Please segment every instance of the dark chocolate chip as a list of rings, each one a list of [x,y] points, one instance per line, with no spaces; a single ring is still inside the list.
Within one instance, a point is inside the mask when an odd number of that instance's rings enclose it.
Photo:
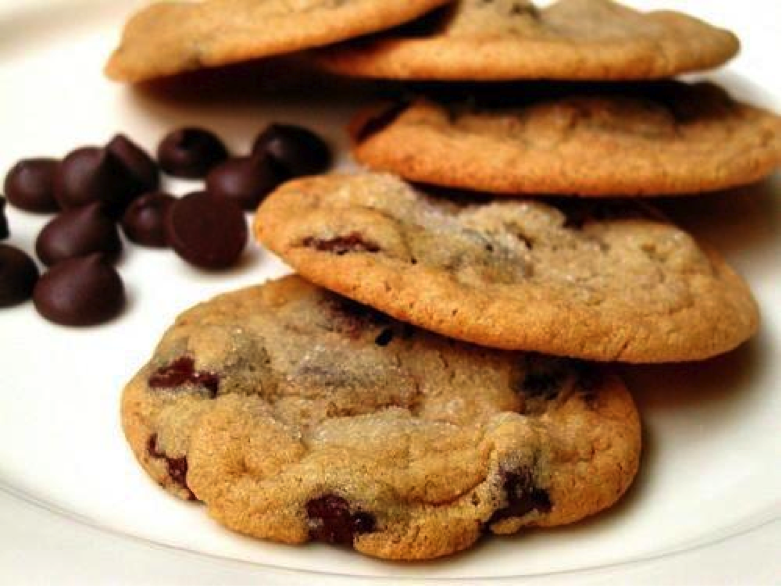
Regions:
[[[55,174],[59,161],[52,158],[33,158],[20,160],[10,169],[5,178],[4,189],[9,202],[16,207],[28,211],[40,213],[49,213],[57,211],[59,207],[54,194],[54,184]]]
[[[159,368],[149,378],[148,383],[151,388],[175,388],[188,384],[192,384],[207,389],[211,398],[216,397],[219,387],[220,379],[219,375],[206,371],[196,371],[193,358],[184,356],[178,358],[169,364]]]
[[[167,173],[176,177],[193,178],[204,178],[210,170],[228,157],[227,149],[221,140],[212,132],[202,128],[188,127],[172,131],[163,138],[158,147],[157,156],[160,167]]]
[[[43,227],[36,240],[36,253],[42,262],[48,266],[66,259],[83,256],[93,253],[103,253],[109,261],[115,259],[123,248],[115,223],[106,213],[102,203],[97,202],[83,207],[63,211]]]
[[[160,175],[157,164],[147,152],[123,134],[116,134],[106,147],[122,164],[130,178],[135,184],[133,190],[135,195],[155,190],[159,187]]]
[[[34,262],[25,252],[6,244],[0,244],[0,307],[6,307],[18,304],[30,298],[39,275],[38,270]]]
[[[326,495],[307,501],[306,510],[309,523],[309,534],[311,539],[327,542],[351,545],[355,535],[372,532],[375,528],[376,522],[374,515],[360,510],[351,514],[349,503],[342,497],[332,494]]]
[[[121,223],[124,232],[131,241],[150,247],[166,247],[167,243],[165,228],[165,219],[170,207],[177,200],[170,195],[162,192],[152,192],[144,195],[133,201],[126,210],[122,218]]]
[[[315,174],[323,171],[328,168],[331,162],[331,154],[328,146],[318,135],[307,129],[296,125],[271,124],[256,138],[252,150],[253,155],[267,154],[284,170],[289,177],[296,177]]]
[[[329,239],[324,239],[313,237],[308,237],[303,240],[303,246],[320,251],[330,252],[340,256],[348,253],[359,252],[365,252],[374,253],[380,251],[380,247],[376,244],[370,241],[364,239],[363,235],[357,232],[352,232],[344,236],[340,236]]]
[[[506,506],[494,512],[487,523],[489,525],[511,517],[521,517],[532,511],[547,512],[551,511],[551,502],[547,491],[536,487],[530,469],[523,468],[518,471],[503,471],[503,488],[506,494]]]
[[[232,201],[246,210],[254,210],[265,196],[277,187],[284,179],[268,156],[264,155],[228,159],[211,170],[206,179],[206,189],[212,195]]]
[[[166,236],[169,244],[179,256],[193,265],[209,269],[220,269],[228,267],[235,263],[244,249],[248,235],[246,222],[243,211],[233,202],[213,196],[205,192],[196,192],[179,199],[172,204],[166,217]]]
[[[64,210],[83,206],[95,202],[103,202],[108,213],[115,218],[119,218],[124,210],[137,193],[135,183],[120,159],[109,150],[96,147],[81,147],[68,154],[57,167],[54,185],[54,194],[60,206]]]
[[[172,481],[183,488],[187,491],[189,500],[197,500],[194,494],[187,484],[186,479],[188,468],[187,458],[185,456],[174,458],[167,456],[164,452],[160,451],[157,445],[157,434],[152,434],[149,438],[147,445],[147,450],[152,457],[165,460],[168,474]]]
[[[0,240],[6,239],[10,235],[7,218],[5,211],[6,201],[4,197],[0,197]]]
[[[55,265],[39,279],[34,289],[33,298],[36,309],[46,319],[59,324],[73,326],[85,326],[98,324],[109,320],[120,313],[125,303],[124,288],[120,277],[114,267],[105,260],[101,254],[93,254],[88,256],[64,260]]]

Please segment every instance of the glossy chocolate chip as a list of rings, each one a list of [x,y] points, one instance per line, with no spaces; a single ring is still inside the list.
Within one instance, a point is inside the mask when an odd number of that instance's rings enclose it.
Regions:
[[[128,206],[121,220],[121,225],[126,236],[132,241],[149,247],[167,247],[167,242],[165,230],[165,218],[171,205],[177,200],[170,195],[162,192],[152,192],[139,197]]]
[[[359,232],[352,232],[344,236],[340,236],[328,239],[323,239],[315,237],[308,237],[304,239],[302,243],[305,247],[312,248],[319,251],[330,252],[339,256],[349,253],[358,252],[367,252],[374,253],[380,251],[380,247],[376,244],[367,240]]]
[[[66,259],[83,256],[93,253],[103,253],[109,259],[115,259],[123,247],[114,221],[106,214],[102,203],[97,202],[86,206],[61,212],[42,229],[36,241],[36,253],[42,262],[48,266]]]
[[[212,195],[232,201],[246,210],[254,210],[265,196],[277,187],[284,179],[270,158],[264,155],[244,157],[228,159],[211,170],[206,178],[206,189]]]
[[[166,462],[166,466],[168,474],[172,481],[187,491],[189,500],[197,500],[194,494],[187,484],[186,479],[188,468],[187,458],[185,456],[179,457],[170,457],[160,450],[157,443],[157,434],[152,434],[147,443],[147,451],[153,458],[162,459]]]
[[[39,273],[34,261],[24,252],[10,245],[0,244],[0,307],[6,307],[18,304],[28,299],[32,296],[33,289],[38,279]]]
[[[55,196],[62,209],[70,209],[96,202],[103,202],[106,210],[112,217],[119,218],[129,203],[137,193],[134,181],[127,172],[123,164],[110,150],[95,147],[83,147],[73,151],[66,156],[58,167],[55,179]]]
[[[4,190],[9,202],[16,207],[28,211],[39,213],[49,213],[57,211],[59,207],[54,194],[54,183],[55,175],[59,161],[52,158],[33,158],[20,160],[8,171],[4,183]]]
[[[65,260],[56,264],[40,278],[34,289],[33,298],[36,309],[46,319],[59,324],[71,326],[87,326],[106,322],[119,314],[124,306],[125,300],[124,287],[118,272],[99,254]]]
[[[518,471],[503,471],[503,487],[506,494],[506,506],[494,512],[488,522],[489,525],[511,517],[521,517],[533,511],[547,512],[551,510],[550,497],[546,491],[535,486],[530,469],[523,468]]]
[[[359,511],[351,513],[349,503],[342,497],[332,494],[328,494],[318,498],[309,500],[306,505],[306,510],[309,523],[309,533],[311,539],[327,542],[351,545],[355,535],[372,532],[375,528],[376,522],[375,517],[370,513]]]
[[[172,204],[166,218],[166,230],[167,240],[176,253],[188,262],[196,266],[209,269],[220,269],[228,267],[235,263],[241,254],[247,241],[248,232],[243,210],[233,202],[213,196],[205,192],[197,192],[183,197]]]
[[[193,127],[189,127],[172,131],[163,138],[158,147],[157,156],[160,167],[167,173],[176,177],[191,178],[204,178],[210,170],[228,157],[227,149],[219,138],[213,133],[205,129]]]
[[[293,125],[271,124],[257,137],[253,145],[252,153],[256,155],[267,154],[282,168],[289,177],[296,177],[315,174],[323,171],[328,168],[331,162],[331,153],[327,144],[316,134],[305,128]]]
[[[10,235],[7,218],[5,211],[6,202],[5,198],[0,197],[0,241],[6,238]]]
[[[121,162],[134,185],[133,190],[135,195],[156,190],[159,186],[160,176],[157,164],[147,152],[123,134],[116,134],[105,148],[110,152]]]
[[[181,356],[172,362],[157,369],[148,379],[148,383],[151,388],[174,388],[189,384],[203,387],[208,390],[211,397],[214,398],[218,392],[220,379],[217,374],[205,371],[199,371],[195,370],[195,364],[193,358],[185,356]]]

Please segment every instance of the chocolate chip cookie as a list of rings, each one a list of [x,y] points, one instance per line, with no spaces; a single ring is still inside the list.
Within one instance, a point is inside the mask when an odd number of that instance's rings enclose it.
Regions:
[[[300,0],[293,2],[282,0],[208,0],[196,3],[183,1],[156,3],[142,10],[130,19],[124,29],[120,45],[113,53],[106,67],[106,75],[115,80],[134,83],[153,78],[291,52],[332,43],[397,25],[410,20],[442,4],[446,0],[406,0],[402,2],[389,2],[382,0]]]
[[[368,109],[357,116],[352,125],[355,158],[374,169],[393,172],[413,181],[503,194],[550,194],[618,197],[676,195],[724,189],[757,181],[780,166],[780,118],[777,114],[734,101],[716,85],[663,82],[630,86],[541,88],[517,91],[499,91],[485,99],[449,103],[420,99],[408,105]]]
[[[560,0],[542,9],[525,0],[460,0],[435,15],[393,32],[330,49],[318,57],[319,63],[331,71],[352,76],[401,79],[474,80],[545,79],[590,80],[654,79],[719,66],[738,52],[739,42],[733,34],[681,13],[670,11],[639,12],[609,0]]]
[[[651,207],[626,200],[614,202],[569,199],[561,201],[477,198],[455,193],[451,199],[431,197],[389,174],[319,176],[287,183],[268,197],[256,213],[254,231],[260,242],[279,255],[307,279],[400,319],[443,335],[491,347],[531,351],[603,361],[659,362],[703,359],[730,350],[750,337],[758,327],[758,308],[746,284],[716,253],[702,249],[690,235],[661,218]]]
[[[602,368],[577,361],[475,347],[420,330],[291,276],[213,299],[182,314],[164,336],[150,362],[129,382],[122,397],[122,423],[137,460],[156,481],[179,497],[204,501],[212,517],[235,531],[290,544],[316,540],[350,545],[368,555],[391,559],[423,559],[446,555],[469,547],[484,533],[508,534],[530,526],[550,526],[573,522],[610,506],[626,491],[637,470],[641,443],[639,418],[631,397],[620,380]]]

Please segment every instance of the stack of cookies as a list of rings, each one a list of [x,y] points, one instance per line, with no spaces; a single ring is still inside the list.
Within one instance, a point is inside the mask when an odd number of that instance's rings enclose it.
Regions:
[[[355,159],[374,171],[309,177],[286,183],[264,200],[255,217],[256,238],[300,273],[210,300],[183,313],[165,334],[150,362],[127,384],[122,403],[124,431],[142,467],[171,494],[204,502],[215,519],[238,532],[291,544],[314,540],[347,544],[368,555],[392,559],[428,559],[466,549],[485,533],[509,534],[526,527],[568,524],[609,507],[628,489],[639,466],[641,425],[633,399],[609,363],[650,363],[701,360],[732,350],[754,334],[760,317],[750,289],[717,253],[702,246],[648,203],[650,197],[721,190],[759,180],[780,165],[780,121],[777,115],[733,100],[717,86],[660,79],[719,65],[738,52],[734,35],[674,12],[640,13],[606,0],[562,0],[542,10],[522,0],[301,1],[209,0],[203,4],[157,4],[131,20],[107,70],[112,77],[131,82],[368,36],[309,54],[309,58],[329,71],[352,76],[431,82],[426,94],[359,112],[350,128]],[[511,86],[456,84],[519,81]]]

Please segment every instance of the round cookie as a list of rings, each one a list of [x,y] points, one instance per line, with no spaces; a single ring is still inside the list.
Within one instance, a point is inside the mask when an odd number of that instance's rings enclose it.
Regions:
[[[609,0],[561,0],[541,9],[524,0],[462,0],[442,10],[438,17],[430,17],[394,32],[328,49],[316,59],[329,71],[347,75],[376,78],[436,80],[501,80],[524,79],[603,80],[656,79],[719,66],[738,52],[739,42],[733,34],[681,13],[670,11],[639,12]]]
[[[121,399],[124,432],[139,462],[153,478],[177,496],[202,500],[213,517],[233,530],[290,544],[316,540],[348,544],[365,554],[392,559],[427,559],[466,549],[485,532],[512,533],[523,527],[568,524],[610,506],[627,490],[637,470],[641,445],[640,422],[634,403],[620,380],[599,367],[576,361],[480,348],[419,330],[293,276],[215,298],[182,314],[165,334],[150,362],[128,384]]]
[[[534,89],[525,90],[514,100],[498,90],[500,104],[465,102],[439,103],[421,98],[407,106],[368,110],[359,114],[352,123],[355,158],[373,169],[392,172],[409,180],[501,194],[548,194],[619,197],[677,195],[724,189],[757,181],[780,166],[780,116],[733,100],[721,89],[711,84],[666,82],[604,88],[563,87],[549,95],[534,96]]]
[[[627,200],[612,202],[570,199],[558,202],[536,200],[444,198],[431,198],[391,175],[379,174],[318,176],[285,184],[267,198],[256,213],[254,229],[257,238],[309,280],[407,322],[447,336],[487,346],[604,361],[645,363],[703,359],[732,349],[750,337],[758,327],[758,308],[746,284],[717,254],[702,250],[690,235],[656,216],[651,208]]]
[[[406,0],[402,2],[387,2],[383,0],[349,0],[337,2],[329,0],[306,0],[294,2],[283,0],[207,0],[199,3],[179,1],[153,4],[134,15],[125,26],[120,44],[107,63],[106,73],[111,79],[133,83],[201,68],[217,66],[296,51],[332,43],[400,24],[443,4],[446,0]]]

